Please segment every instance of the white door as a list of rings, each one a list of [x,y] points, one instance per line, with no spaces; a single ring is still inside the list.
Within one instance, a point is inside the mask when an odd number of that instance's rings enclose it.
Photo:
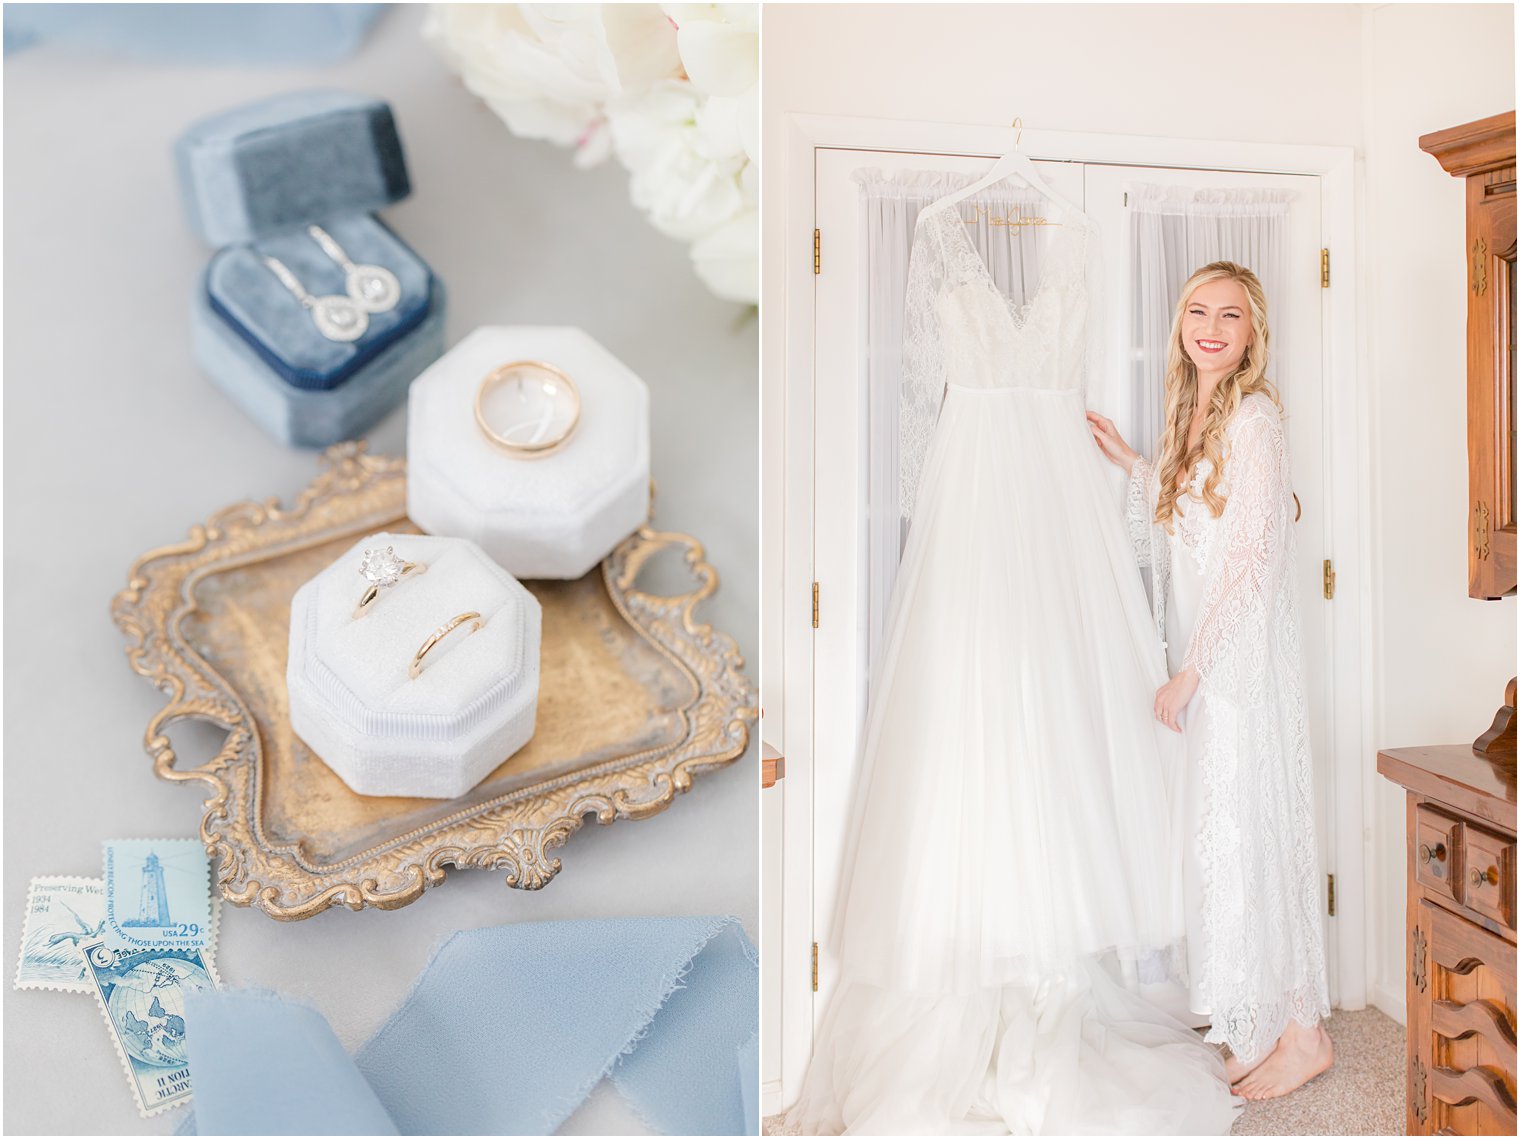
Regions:
[[[820,272],[814,283],[814,578],[819,584],[819,622],[813,638],[812,889],[808,900],[815,940],[822,943],[833,909],[856,761],[864,724],[869,630],[879,619],[869,604],[871,479],[885,477],[871,466],[862,361],[861,264],[857,188],[850,175],[861,168],[981,172],[991,164],[984,158],[851,149],[818,149],[815,153],[815,216],[820,235]],[[1079,203],[1100,226],[1105,256],[1104,320],[1109,330],[1109,361],[1128,357],[1129,234],[1122,184],[1131,181],[1208,186],[1288,186],[1294,191],[1289,252],[1292,274],[1284,295],[1270,298],[1273,318],[1293,325],[1291,355],[1276,360],[1269,373],[1277,381],[1288,411],[1294,486],[1304,508],[1299,531],[1300,582],[1308,675],[1312,741],[1320,773],[1321,855],[1330,849],[1329,707],[1330,648],[1319,569],[1328,549],[1328,516],[1324,501],[1323,333],[1318,265],[1320,204],[1318,177],[1039,161],[1040,172],[1058,192]],[[819,952],[817,993],[808,995],[816,1019],[838,974],[825,949]],[[794,1093],[801,1060],[788,1057],[784,1065],[788,1096]],[[783,993],[786,1007],[799,1008],[803,996]],[[787,899],[789,918],[803,918]]]
[[[1267,302],[1274,341],[1268,372],[1283,402],[1292,484],[1301,508],[1297,525],[1297,578],[1305,664],[1311,752],[1315,762],[1318,855],[1321,867],[1330,872],[1335,824],[1332,703],[1333,659],[1328,603],[1324,596],[1323,560],[1331,556],[1332,538],[1326,470],[1327,392],[1324,382],[1325,342],[1320,262],[1321,187],[1318,176],[1231,171],[1174,169],[1086,164],[1086,209],[1102,229],[1106,249],[1116,252],[1104,260],[1111,360],[1122,364],[1133,355],[1130,315],[1134,307],[1131,238],[1123,184],[1137,182],[1196,188],[1273,188],[1291,191],[1285,283]],[[1336,923],[1325,923],[1331,1002],[1337,1000]]]

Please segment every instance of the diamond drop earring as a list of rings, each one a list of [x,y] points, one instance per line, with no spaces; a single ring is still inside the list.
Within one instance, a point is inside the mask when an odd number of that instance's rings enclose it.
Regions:
[[[310,311],[316,328],[323,337],[337,342],[349,342],[358,339],[368,328],[369,319],[366,311],[351,297],[335,295],[313,297],[283,262],[273,256],[263,255],[261,260],[302,305]]]
[[[385,312],[395,307],[400,298],[400,287],[397,277],[389,270],[378,265],[354,263],[334,238],[318,225],[308,225],[307,232],[329,257],[345,270],[347,294],[362,308],[371,313]]]

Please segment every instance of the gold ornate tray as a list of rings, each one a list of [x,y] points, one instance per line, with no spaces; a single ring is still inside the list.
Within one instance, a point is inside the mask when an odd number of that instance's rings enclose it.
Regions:
[[[209,793],[200,827],[226,899],[288,921],[305,918],[331,906],[398,908],[444,880],[447,867],[506,869],[508,886],[537,890],[559,873],[561,861],[551,855],[592,813],[601,824],[656,815],[691,786],[693,773],[730,763],[744,753],[756,714],[755,693],[733,639],[694,619],[694,608],[717,589],[717,577],[695,538],[641,528],[580,580],[526,582],[542,605],[541,684],[535,737],[466,796],[450,801],[357,796],[293,734],[288,723],[285,684],[290,599],[300,585],[365,533],[416,528],[405,516],[405,461],[368,456],[359,442],[326,451],[317,478],[287,509],[274,500],[234,504],[191,530],[187,541],[143,555],[112,604],[112,617],[128,638],[128,663],[169,697],[146,731],[145,746],[161,779],[200,782]],[[179,720],[204,720],[228,732],[217,754],[197,767],[179,767],[165,729]],[[696,586],[674,597],[633,588],[656,553],[679,552]]]

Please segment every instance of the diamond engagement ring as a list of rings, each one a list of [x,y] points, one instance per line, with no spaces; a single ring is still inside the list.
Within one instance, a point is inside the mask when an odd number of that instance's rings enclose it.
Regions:
[[[412,659],[409,669],[409,677],[414,679],[420,676],[423,659],[432,648],[452,631],[467,623],[470,625],[467,636],[484,626],[479,611],[469,611],[458,615],[436,629],[425,640]]]
[[[284,263],[273,256],[263,255],[262,260],[269,269],[303,306],[310,311],[317,331],[326,339],[341,342],[350,342],[358,339],[367,330],[369,321],[367,312],[351,297],[338,295],[312,296]]]
[[[353,613],[353,618],[357,619],[366,613],[379,596],[382,590],[399,584],[406,576],[423,573],[427,568],[425,564],[405,561],[396,555],[392,546],[377,550],[366,549],[358,571],[370,583]]]
[[[354,263],[334,238],[318,225],[312,224],[307,227],[307,232],[329,257],[345,271],[347,295],[361,308],[371,313],[385,312],[395,307],[399,300],[401,291],[398,279],[391,271],[378,265]]]

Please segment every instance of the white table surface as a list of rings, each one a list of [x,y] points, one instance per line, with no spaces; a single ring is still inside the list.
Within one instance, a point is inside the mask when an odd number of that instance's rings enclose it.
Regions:
[[[383,214],[449,286],[448,345],[481,323],[578,324],[645,378],[651,390],[658,524],[698,535],[723,581],[705,616],[737,639],[755,677],[758,640],[757,326],[752,312],[712,297],[692,272],[684,246],[657,233],[628,202],[626,174],[618,164],[577,172],[565,150],[516,138],[452,76],[419,35],[420,9],[390,12],[354,58],[323,68],[215,68],[127,63],[48,44],[8,57],[4,69],[4,942],[14,969],[29,878],[51,874],[99,876],[103,838],[195,836],[202,796],[156,779],[142,749],[143,730],[162,698],[129,668],[107,608],[136,555],[182,538],[191,524],[244,497],[293,496],[315,473],[314,453],[287,449],[265,437],[197,371],[188,340],[188,300],[210,252],[184,225],[171,159],[171,142],[190,121],[238,103],[305,86],[339,86],[381,96],[393,105],[413,179],[413,196]],[[753,748],[738,764],[697,778],[693,790],[653,820],[586,826],[561,850],[562,874],[537,894],[507,889],[499,872],[461,872],[399,912],[333,910],[294,924],[224,905],[217,961],[224,983],[268,987],[316,1003],[351,1050],[391,1013],[441,937],[455,930],[515,921],[618,915],[735,913],[758,944],[757,767]],[[8,989],[4,1002],[4,1129],[9,1133],[167,1133],[184,1112],[140,1120],[92,996]],[[645,1131],[605,1084],[563,1130],[580,1133]],[[370,433],[372,451],[404,451],[404,407]]]

